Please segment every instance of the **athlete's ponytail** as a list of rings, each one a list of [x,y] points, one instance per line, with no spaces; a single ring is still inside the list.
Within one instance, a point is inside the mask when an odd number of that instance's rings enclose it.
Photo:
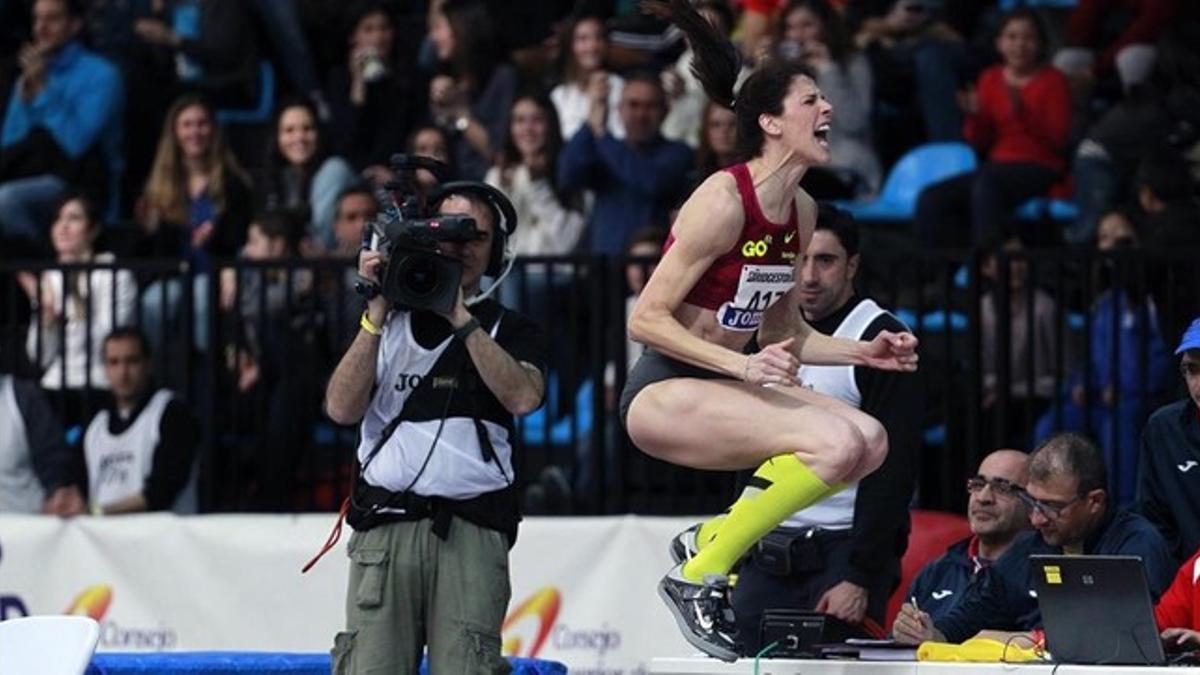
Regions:
[[[690,69],[702,84],[705,92],[712,101],[726,108],[733,109],[735,102],[734,90],[741,67],[741,59],[734,45],[702,16],[688,0],[643,0],[641,6],[643,10],[671,22],[684,32],[693,51]]]
[[[758,118],[763,114],[777,116],[783,113],[783,103],[797,75],[815,81],[814,73],[798,60],[767,60],[760,64],[745,81],[735,95],[734,91],[741,68],[740,58],[734,45],[722,35],[686,0],[641,0],[643,10],[670,21],[684,32],[693,51],[691,68],[711,100],[734,111],[737,119],[737,148],[740,159],[747,159],[761,154],[765,138]]]

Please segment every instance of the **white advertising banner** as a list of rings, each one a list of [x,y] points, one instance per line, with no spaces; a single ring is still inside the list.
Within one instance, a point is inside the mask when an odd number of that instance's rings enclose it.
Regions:
[[[350,532],[306,575],[299,570],[324,542],[335,520],[332,514],[289,516],[217,515],[185,517],[157,514],[62,521],[53,517],[0,515],[0,620],[28,614],[79,613],[101,621],[100,651],[198,650],[326,652],[343,624],[347,560],[344,547]],[[505,654],[560,660],[574,673],[645,673],[652,657],[692,655],[656,592],[656,585],[670,565],[666,547],[670,537],[696,519],[622,517],[525,519],[511,558],[513,597],[503,630]]]

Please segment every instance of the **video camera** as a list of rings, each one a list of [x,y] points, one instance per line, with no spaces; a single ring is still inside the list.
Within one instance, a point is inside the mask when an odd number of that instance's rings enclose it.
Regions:
[[[486,274],[496,279],[484,297],[499,283],[512,264],[506,255],[506,242],[516,225],[515,211],[504,195],[487,184],[472,182],[443,182],[448,172],[446,165],[428,157],[399,154],[392,156],[390,163],[396,178],[375,194],[380,206],[380,212],[364,229],[362,250],[384,251],[388,259],[378,285],[360,277],[355,287],[359,294],[369,299],[380,294],[400,310],[431,310],[445,314],[453,309],[462,277],[462,262],[441,253],[438,248],[439,243],[463,243],[487,238],[473,217],[462,215],[439,216],[432,212],[448,194],[467,193],[482,197],[492,211],[494,227],[492,250]],[[417,169],[429,170],[438,183],[427,196],[417,179]]]

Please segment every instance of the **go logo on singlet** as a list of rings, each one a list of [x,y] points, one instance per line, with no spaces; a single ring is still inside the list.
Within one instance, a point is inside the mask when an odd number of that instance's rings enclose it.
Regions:
[[[757,241],[748,241],[744,243],[741,249],[742,256],[747,258],[764,257],[767,253],[769,249],[769,241],[765,240],[759,240]]]
[[[716,312],[717,322],[724,328],[737,331],[754,331],[761,324],[763,312],[788,292],[794,284],[794,268],[789,265],[743,265],[734,300],[723,304]]]

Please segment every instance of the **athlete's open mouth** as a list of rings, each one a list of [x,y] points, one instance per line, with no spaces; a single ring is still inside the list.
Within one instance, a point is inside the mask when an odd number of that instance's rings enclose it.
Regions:
[[[816,128],[814,135],[819,143],[824,147],[828,147],[829,143],[828,136],[831,126],[829,123],[823,123]]]

